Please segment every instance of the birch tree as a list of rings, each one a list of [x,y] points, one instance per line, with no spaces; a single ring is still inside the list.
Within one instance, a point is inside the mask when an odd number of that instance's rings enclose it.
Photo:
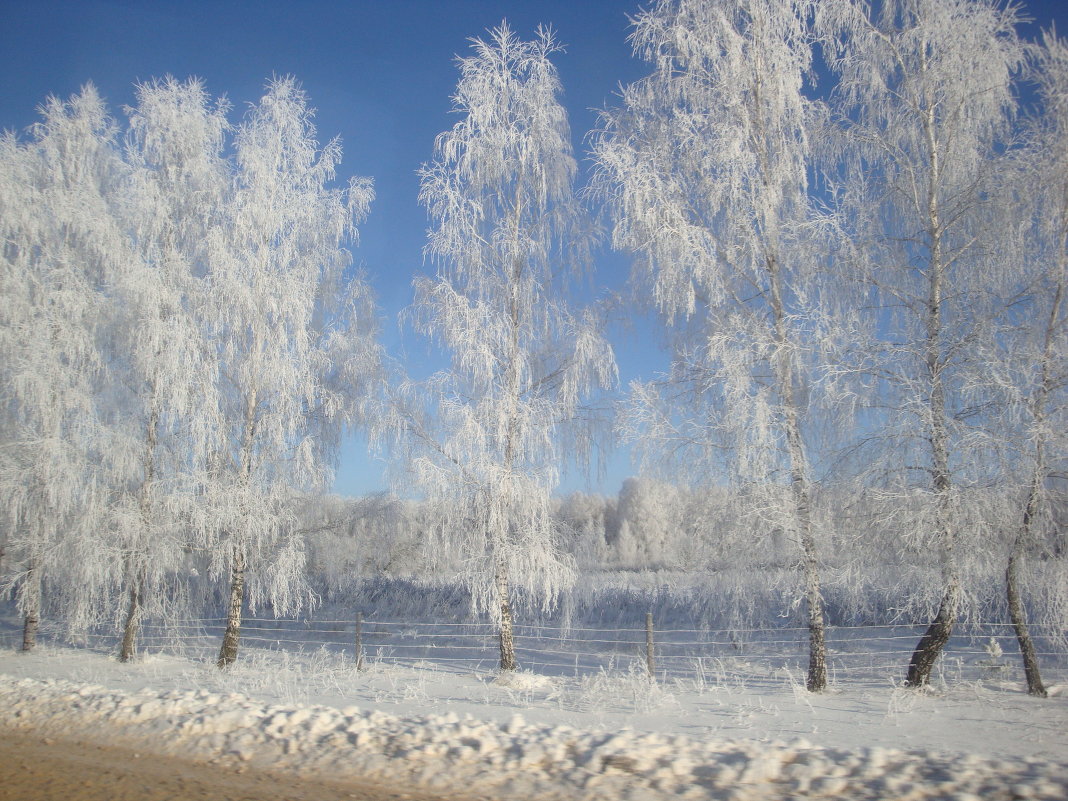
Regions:
[[[839,78],[834,105],[844,133],[842,203],[862,255],[858,272],[878,301],[880,318],[872,320],[865,346],[868,373],[876,378],[882,412],[871,441],[882,443],[879,458],[890,502],[900,510],[919,507],[920,514],[902,522],[906,536],[918,540],[942,577],[937,611],[910,659],[906,683],[924,686],[959,617],[963,594],[960,542],[969,525],[962,483],[974,486],[985,463],[977,423],[984,404],[968,395],[969,375],[983,368],[976,356],[980,344],[991,339],[1000,308],[1002,266],[992,257],[988,188],[999,153],[1010,137],[1015,109],[1013,80],[1024,54],[1015,30],[1015,10],[989,0],[886,0],[876,13],[868,3],[849,1],[818,4],[818,23],[827,41],[826,59]]]
[[[1005,205],[1022,216],[1022,225],[1012,220],[1003,230],[1021,235],[1009,239],[1020,260],[1026,295],[1020,327],[1022,341],[1002,357],[1010,368],[1013,408],[1018,409],[1023,421],[1022,431],[1012,430],[1023,449],[1020,462],[1024,469],[1023,501],[1013,533],[1005,574],[1007,606],[1021,653],[1029,695],[1046,697],[1035,646],[1030,634],[1024,600],[1026,585],[1024,564],[1038,547],[1038,534],[1050,524],[1048,485],[1053,471],[1065,461],[1065,388],[1068,384],[1068,314],[1065,307],[1068,290],[1068,44],[1050,31],[1037,49],[1036,73],[1042,112],[1030,120],[1028,140],[1011,176],[1016,180],[1017,201]]]
[[[183,561],[183,551],[200,516],[192,506],[201,495],[206,454],[216,445],[207,410],[217,405],[215,391],[216,359],[204,336],[206,243],[224,208],[229,171],[221,155],[227,126],[225,102],[212,103],[200,81],[181,82],[168,78],[137,86],[138,106],[130,111],[126,158],[133,171],[123,213],[137,257],[112,279],[115,309],[110,336],[112,382],[123,387],[106,401],[113,446],[108,456],[117,491],[111,512],[121,563],[119,580],[125,605],[119,659],[126,662],[134,655],[138,630],[146,607],[159,613],[169,600],[166,580]]]
[[[23,650],[33,649],[42,608],[42,580],[53,571],[58,584],[77,593],[81,580],[77,571],[96,568],[105,556],[95,528],[102,523],[106,497],[97,464],[101,449],[101,430],[94,401],[101,364],[97,344],[99,312],[106,304],[102,290],[104,279],[128,258],[129,249],[112,213],[113,194],[123,174],[115,142],[116,128],[96,90],[90,85],[66,102],[50,97],[41,109],[43,120],[32,127],[30,141],[21,145],[12,133],[0,141],[2,259],[0,263],[0,343],[4,421],[3,457],[0,466],[0,490],[10,529],[6,552],[20,561],[10,581],[24,619]]]
[[[813,5],[807,0],[718,0],[662,0],[636,18],[632,37],[635,53],[651,63],[651,75],[623,89],[622,108],[605,112],[595,146],[600,188],[613,209],[613,245],[634,255],[633,286],[649,299],[675,334],[671,373],[661,382],[634,384],[622,434],[654,452],[695,459],[707,473],[724,467],[752,501],[748,509],[755,526],[786,531],[799,548],[809,639],[808,689],[821,692],[826,686],[824,615],[820,587],[820,562],[812,520],[813,488],[808,419],[814,388],[811,345],[832,313],[819,285],[819,265],[808,192],[810,106],[801,89],[812,58],[806,21]]]
[[[462,552],[475,610],[488,611],[498,628],[502,671],[517,668],[512,606],[520,599],[548,608],[573,579],[573,563],[558,551],[550,496],[565,456],[561,436],[581,416],[583,397],[614,380],[614,360],[593,313],[570,311],[564,296],[578,268],[584,217],[572,191],[575,169],[566,114],[558,98],[561,88],[550,57],[558,48],[550,31],[541,28],[532,42],[521,41],[505,22],[485,39],[472,40],[473,54],[458,60],[461,76],[452,103],[461,120],[435,140],[435,159],[421,170],[421,198],[433,223],[425,253],[438,265],[436,277],[417,279],[411,317],[415,328],[451,353],[451,366],[411,392],[427,415],[401,410],[400,426],[412,450],[411,466],[421,487],[446,509],[439,548]]]
[[[342,150],[336,138],[320,149],[305,96],[293,78],[272,80],[262,100],[251,109],[235,135],[236,172],[226,219],[209,241],[214,306],[208,333],[216,341],[219,364],[220,428],[224,444],[210,467],[216,536],[212,542],[212,571],[228,576],[227,625],[218,661],[221,668],[236,660],[246,597],[252,607],[267,600],[278,615],[299,607],[308,594],[303,578],[304,553],[290,500],[296,493],[324,487],[328,480],[333,438],[328,429],[346,421],[363,386],[353,386],[348,398],[328,389],[328,351],[346,352],[350,358],[373,366],[377,360],[374,320],[364,316],[367,293],[359,277],[344,273],[350,259],[343,245],[367,212],[373,193],[368,179],[353,179],[346,188],[331,188]],[[330,306],[340,297],[347,302],[338,314]]]

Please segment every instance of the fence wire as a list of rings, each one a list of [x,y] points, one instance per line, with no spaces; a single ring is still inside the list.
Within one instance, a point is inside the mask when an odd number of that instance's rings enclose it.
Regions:
[[[491,623],[361,618],[350,619],[299,620],[244,618],[241,629],[242,648],[297,652],[324,650],[355,661],[358,638],[364,664],[399,665],[483,672],[496,664],[498,643],[496,629]],[[803,676],[808,658],[808,631],[803,628],[709,630],[653,627],[655,673],[658,678],[721,682],[776,682],[787,676]],[[516,649],[521,669],[552,676],[582,676],[616,670],[646,669],[646,628],[602,628],[520,624],[515,626]],[[853,680],[900,680],[926,624],[827,627],[827,666],[833,680],[844,685]],[[1010,625],[994,623],[954,635],[941,656],[938,674],[945,680],[1014,679],[1023,674],[1017,643]],[[164,623],[150,620],[143,622],[137,642],[142,652],[179,654],[209,659],[222,640],[225,618],[203,618]],[[1068,680],[1068,654],[1054,646],[1063,640],[1063,632],[1038,625],[1031,626],[1043,672],[1048,682]],[[120,637],[116,630],[96,629],[71,639],[45,627],[40,636],[55,643],[68,642],[104,652],[116,651]],[[0,634],[6,647],[18,647],[14,620]]]

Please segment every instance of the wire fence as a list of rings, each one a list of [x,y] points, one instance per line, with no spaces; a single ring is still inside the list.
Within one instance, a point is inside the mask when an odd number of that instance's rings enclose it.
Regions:
[[[646,626],[615,628],[516,624],[515,640],[520,669],[548,676],[582,676],[617,670],[652,669],[657,678],[747,685],[780,684],[785,676],[804,677],[808,659],[808,630],[804,628],[744,629],[719,630]],[[494,669],[498,656],[497,631],[491,623],[365,618],[355,615],[350,619],[299,620],[246,618],[241,627],[241,649],[296,652],[325,651],[367,666],[393,665],[455,671],[485,671]],[[828,672],[833,683],[900,681],[926,624],[829,627],[826,632]],[[1022,677],[1021,660],[1012,625],[991,623],[952,636],[939,661],[936,677],[946,683]],[[178,654],[209,660],[218,649],[225,627],[224,617],[164,623],[145,621],[137,641],[141,652]],[[1031,626],[1046,683],[1068,681],[1068,654],[1058,646],[1065,632],[1046,627]],[[104,652],[117,651],[119,636],[114,630],[96,630],[80,635],[73,644]],[[11,621],[0,634],[6,647],[17,648],[17,632]],[[40,638],[58,643],[72,641],[46,628]]]

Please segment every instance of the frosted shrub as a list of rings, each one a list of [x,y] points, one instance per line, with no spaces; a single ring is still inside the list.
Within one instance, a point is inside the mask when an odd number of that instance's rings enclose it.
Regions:
[[[570,703],[582,711],[622,708],[626,711],[637,713],[650,713],[681,709],[674,695],[661,687],[655,679],[649,676],[642,662],[635,660],[629,663],[626,670],[616,669],[613,663],[599,669],[597,673],[581,677]]]

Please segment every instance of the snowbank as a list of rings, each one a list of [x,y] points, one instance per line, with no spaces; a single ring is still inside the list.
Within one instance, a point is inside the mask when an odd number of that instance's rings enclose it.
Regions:
[[[519,798],[566,795],[569,799],[713,798],[740,801],[816,796],[856,799],[1063,799],[1068,797],[1068,763],[1032,758],[1009,760],[882,748],[835,749],[818,747],[806,742],[704,742],[678,735],[625,731],[595,733],[558,725],[531,725],[518,715],[504,723],[486,722],[454,714],[402,717],[352,707],[296,706],[262,703],[243,695],[196,691],[122,691],[57,679],[44,680],[0,675],[0,726],[26,728],[55,736],[90,731],[146,750],[260,766],[335,779],[360,776],[395,783],[412,783],[435,790]]]

